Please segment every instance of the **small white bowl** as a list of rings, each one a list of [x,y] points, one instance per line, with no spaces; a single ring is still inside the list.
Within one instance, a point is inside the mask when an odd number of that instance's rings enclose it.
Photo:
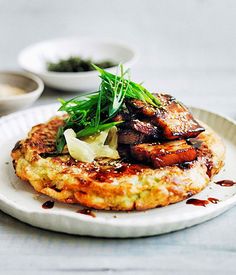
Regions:
[[[50,72],[47,69],[47,62],[56,62],[62,59],[68,58],[72,56],[79,56],[83,58],[90,58],[95,62],[106,60],[109,60],[117,64],[122,63],[125,68],[129,68],[134,64],[137,59],[137,53],[135,49],[122,43],[109,40],[101,40],[90,38],[59,38],[57,39],[49,40],[32,45],[26,48],[19,54],[18,61],[21,67],[25,70],[36,74],[41,78],[42,78],[46,85],[60,90],[69,91],[89,91],[98,89],[100,81],[97,71],[82,72],[74,73]],[[117,66],[106,69],[113,73],[117,73]]]
[[[25,92],[23,94],[15,95],[7,95],[3,97],[0,97],[0,116],[25,108],[29,106],[38,99],[38,97],[42,94],[44,87],[43,81],[36,76],[29,73],[19,72],[0,71],[0,84],[7,85],[21,89]]]

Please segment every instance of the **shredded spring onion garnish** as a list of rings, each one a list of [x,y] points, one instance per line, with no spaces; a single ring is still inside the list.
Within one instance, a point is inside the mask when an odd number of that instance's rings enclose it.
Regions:
[[[68,101],[61,99],[59,99],[61,106],[58,111],[63,111],[67,113],[68,117],[65,121],[65,125],[59,128],[56,139],[56,144],[57,152],[60,153],[63,151],[66,141],[63,133],[67,129],[74,129],[77,138],[83,138],[111,128],[123,122],[114,122],[112,119],[124,105],[124,100],[130,98],[139,99],[158,108],[161,104],[158,98],[156,97],[141,85],[131,81],[129,77],[129,70],[124,70],[122,65],[120,65],[120,75],[114,75],[94,65],[92,66],[100,73],[101,83],[98,91],[86,95],[78,96]]]

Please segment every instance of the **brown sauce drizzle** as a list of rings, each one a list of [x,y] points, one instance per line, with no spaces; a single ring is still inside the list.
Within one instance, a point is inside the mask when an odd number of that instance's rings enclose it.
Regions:
[[[220,180],[222,181],[215,182],[215,184],[225,187],[230,187],[234,185],[236,185],[236,182],[231,180]]]
[[[209,177],[210,178],[212,176],[213,162],[208,160],[206,160],[207,174]]]
[[[209,199],[208,197],[208,201],[209,201],[214,204],[217,204],[219,201],[219,199],[214,198],[210,197]]]
[[[106,181],[109,182],[109,181],[112,182],[114,177],[118,178],[125,175],[128,176],[136,175],[142,172],[144,167],[145,169],[146,167],[145,166],[136,164],[131,164],[122,162],[117,166],[112,166],[109,168],[100,168],[100,170],[95,173],[92,177],[94,180],[102,182]]]
[[[206,200],[197,199],[193,199],[195,198],[187,200],[186,203],[187,204],[191,204],[197,206],[204,206],[204,207],[208,204],[210,203],[208,202],[215,204],[217,204],[219,201],[220,200],[212,197],[210,197]]]
[[[47,201],[44,203],[43,202],[42,208],[46,209],[50,209],[54,207],[54,201],[49,201],[51,200]]]
[[[77,213],[78,213],[91,216],[91,217],[95,218],[96,216],[94,212],[93,213],[91,209],[84,208],[86,209],[78,210]]]
[[[197,206],[201,206],[205,207],[208,203],[209,205],[209,201],[207,200],[193,199],[188,199],[186,202],[186,204],[191,204]]]

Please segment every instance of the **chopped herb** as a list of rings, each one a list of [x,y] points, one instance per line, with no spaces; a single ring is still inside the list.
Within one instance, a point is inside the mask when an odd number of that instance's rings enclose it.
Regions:
[[[56,148],[58,153],[62,153],[63,150],[66,143],[65,138],[63,132],[64,134],[64,127],[59,127],[58,132],[57,130],[56,143]]]
[[[95,70],[95,69],[92,64],[94,63],[92,60],[88,59],[82,59],[81,57],[77,56],[72,56],[67,59],[62,59],[57,62],[47,62],[47,67],[48,71],[57,72],[84,72],[91,71]],[[109,68],[118,65],[108,60],[104,60],[104,61],[95,63],[98,67],[103,68]]]

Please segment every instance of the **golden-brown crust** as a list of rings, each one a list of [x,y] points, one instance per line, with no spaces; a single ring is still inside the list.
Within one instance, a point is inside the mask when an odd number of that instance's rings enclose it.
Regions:
[[[17,176],[24,180],[29,181],[36,191],[40,192],[49,196],[58,201],[66,203],[79,203],[85,206],[98,209],[115,210],[143,210],[166,205],[180,201],[204,189],[209,182],[211,177],[219,172],[224,163],[224,146],[221,140],[210,128],[206,126],[206,132],[200,134],[197,139],[201,141],[198,147],[198,156],[197,160],[185,166],[177,165],[154,169],[148,166],[140,164],[134,164],[118,160],[101,159],[90,163],[83,163],[75,160],[66,153],[59,156],[53,156],[55,149],[55,138],[58,127],[64,124],[62,117],[55,117],[47,123],[34,126],[26,139],[18,142],[12,152],[13,161]],[[48,152],[52,155],[47,157]]]

